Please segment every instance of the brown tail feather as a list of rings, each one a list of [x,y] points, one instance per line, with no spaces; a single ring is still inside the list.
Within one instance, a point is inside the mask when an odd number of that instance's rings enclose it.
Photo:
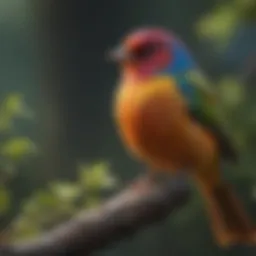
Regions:
[[[230,187],[225,185],[221,185],[216,188],[212,190],[202,190],[204,196],[205,196],[212,227],[216,238],[220,246],[226,247],[237,244],[246,244],[244,245],[256,244],[256,231],[253,226],[251,221],[244,210],[242,205],[237,198]]]

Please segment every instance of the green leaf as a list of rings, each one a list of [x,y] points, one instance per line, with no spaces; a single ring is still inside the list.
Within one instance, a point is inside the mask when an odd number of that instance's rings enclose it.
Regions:
[[[67,201],[71,201],[79,197],[81,193],[82,192],[80,187],[77,185],[72,183],[64,182],[58,182],[51,185],[51,189],[52,193],[56,196],[61,200]]]
[[[8,113],[10,117],[31,117],[31,110],[29,110],[25,103],[23,95],[20,93],[11,93],[5,100],[3,103],[3,107],[4,111]]]
[[[102,163],[98,163],[91,166],[84,165],[80,165],[79,169],[80,171],[80,177],[79,179],[81,183],[87,190],[92,191],[97,191],[101,189],[106,189],[115,187],[117,185],[117,181],[114,178],[109,171],[109,165],[104,162],[100,162]]]
[[[5,157],[7,157],[13,160],[19,160],[24,157],[28,155],[32,154],[36,152],[36,147],[34,143],[29,139],[25,137],[18,137],[9,140],[2,145],[0,149],[0,153]]]
[[[20,93],[10,93],[4,100],[1,105],[0,110],[0,131],[7,131],[11,129],[12,129],[14,119],[18,117],[21,118],[30,118],[34,117],[32,112],[25,103],[23,95]]]
[[[35,222],[38,217],[40,218],[40,216],[45,209],[53,209],[58,203],[58,199],[52,195],[49,191],[40,190],[34,194],[31,198],[24,203],[23,212],[24,210],[25,215],[35,218]]]
[[[196,28],[199,35],[212,40],[217,44],[223,48],[227,45],[228,41],[233,34],[238,25],[239,19],[240,18],[239,14],[239,10],[232,5],[231,4],[227,4],[225,5],[221,5],[216,8],[212,13],[206,15],[201,19],[199,21],[196,25]]]

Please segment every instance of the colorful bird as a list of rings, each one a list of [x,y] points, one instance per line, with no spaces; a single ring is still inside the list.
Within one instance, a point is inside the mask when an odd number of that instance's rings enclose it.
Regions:
[[[122,44],[110,53],[112,60],[119,63],[121,70],[121,74],[118,85],[115,91],[114,106],[114,115],[120,135],[127,149],[139,160],[150,166],[152,170],[165,170],[174,174],[185,171],[193,177],[205,200],[213,231],[219,245],[224,246],[241,243],[256,244],[256,234],[251,222],[239,201],[231,189],[221,178],[221,164],[223,160],[237,161],[237,155],[228,138],[220,127],[215,114],[216,105],[218,104],[215,93],[185,45],[172,33],[160,28],[142,28],[131,33],[123,39]]]

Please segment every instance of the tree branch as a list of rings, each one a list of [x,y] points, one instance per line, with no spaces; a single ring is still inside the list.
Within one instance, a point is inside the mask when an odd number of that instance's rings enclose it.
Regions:
[[[4,245],[0,250],[0,256],[30,256],[83,255],[88,255],[92,252],[112,243],[131,235],[145,226],[160,220],[167,216],[176,209],[185,203],[188,197],[188,187],[183,179],[172,181],[155,181],[145,177],[136,183],[129,187],[113,198],[108,201],[98,208],[81,213],[76,217],[38,238],[24,243],[9,245]]]

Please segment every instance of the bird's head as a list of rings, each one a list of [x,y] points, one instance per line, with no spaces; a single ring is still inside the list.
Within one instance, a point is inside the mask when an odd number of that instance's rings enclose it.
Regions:
[[[145,28],[143,29],[139,29],[129,34],[124,39],[121,44],[110,52],[110,58],[119,63],[124,72],[135,75],[137,77],[146,77],[163,73],[172,73],[184,71],[189,68],[194,64],[190,55],[180,40],[167,30],[159,28]]]

